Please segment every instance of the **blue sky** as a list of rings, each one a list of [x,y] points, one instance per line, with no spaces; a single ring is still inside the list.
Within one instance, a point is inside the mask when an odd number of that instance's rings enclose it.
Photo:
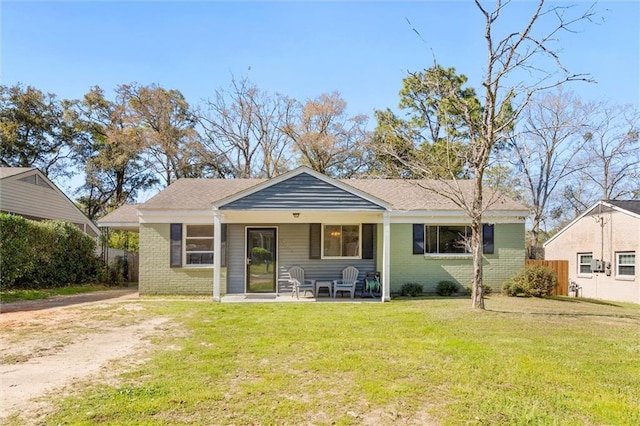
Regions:
[[[59,98],[79,98],[94,85],[100,85],[111,97],[113,88],[122,83],[156,84],[181,91],[192,105],[199,105],[217,89],[228,87],[232,76],[247,77],[261,89],[284,94],[302,101],[337,90],[348,103],[349,112],[372,115],[373,109],[396,108],[402,79],[408,71],[421,70],[433,64],[433,54],[440,63],[468,76],[470,84],[477,87],[484,67],[483,19],[471,1],[355,2],[323,1],[240,2],[222,1],[172,2],[165,1],[111,2],[6,1],[1,2],[1,80],[4,85],[20,83],[57,94]],[[573,84],[570,88],[587,100],[607,99],[615,103],[640,104],[640,1],[604,1],[596,6],[596,24],[579,24],[577,34],[564,33],[558,46],[564,63],[572,72],[589,72],[598,84]],[[514,21],[525,16],[535,3],[515,0],[511,11]],[[576,0],[577,8],[586,8],[591,2]]]

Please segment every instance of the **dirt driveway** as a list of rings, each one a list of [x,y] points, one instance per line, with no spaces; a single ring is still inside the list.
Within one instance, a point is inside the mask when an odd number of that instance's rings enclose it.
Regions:
[[[36,424],[49,410],[46,396],[52,392],[60,393],[77,381],[89,379],[108,380],[144,356],[145,351],[151,347],[148,338],[168,328],[168,319],[150,315],[139,300],[135,289],[125,289],[71,296],[58,297],[45,301],[5,304],[1,305],[0,327],[0,424],[14,414],[19,424]]]

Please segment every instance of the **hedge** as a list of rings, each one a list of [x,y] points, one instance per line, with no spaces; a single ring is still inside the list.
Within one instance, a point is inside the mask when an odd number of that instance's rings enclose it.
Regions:
[[[4,288],[19,288],[62,287],[68,285],[88,283],[96,280],[99,262],[96,252],[96,243],[92,238],[80,231],[75,225],[59,221],[35,222],[19,216],[0,213],[0,285]]]

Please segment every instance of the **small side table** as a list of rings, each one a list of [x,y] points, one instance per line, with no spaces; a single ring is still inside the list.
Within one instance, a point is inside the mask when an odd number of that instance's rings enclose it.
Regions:
[[[329,280],[317,280],[315,284],[315,294],[317,298],[319,295],[319,289],[324,288],[328,289],[329,297],[332,297],[333,291],[333,281]]]

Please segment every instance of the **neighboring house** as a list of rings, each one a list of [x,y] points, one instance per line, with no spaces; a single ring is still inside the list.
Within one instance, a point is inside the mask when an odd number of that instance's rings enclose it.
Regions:
[[[382,298],[387,300],[406,283],[419,283],[430,293],[441,280],[455,281],[466,287],[472,282],[472,257],[465,249],[463,240],[470,235],[468,216],[450,201],[422,187],[435,182],[375,179],[335,180],[304,166],[271,179],[180,179],[143,204],[115,211],[98,221],[99,226],[120,229],[140,229],[140,268],[139,289],[142,294],[212,294],[216,301],[224,294],[279,293],[278,281],[291,266],[302,266],[308,279],[338,279],[346,266],[354,266],[359,269],[361,280],[367,271],[380,271],[383,285]],[[484,276],[486,284],[498,290],[502,282],[523,268],[525,257],[524,243],[526,208],[503,197],[483,215],[485,232]],[[470,182],[459,182],[464,187],[470,188]]]
[[[640,303],[640,281],[637,260],[640,249],[640,200],[634,201],[600,201],[570,223],[544,244],[546,260],[568,260],[570,280],[581,287],[579,294],[584,297],[615,301]]]
[[[74,224],[89,236],[96,237],[100,235],[100,229],[90,220],[82,212],[63,192],[40,171],[34,168],[0,167],[0,212],[15,214],[33,220],[61,220]]]

